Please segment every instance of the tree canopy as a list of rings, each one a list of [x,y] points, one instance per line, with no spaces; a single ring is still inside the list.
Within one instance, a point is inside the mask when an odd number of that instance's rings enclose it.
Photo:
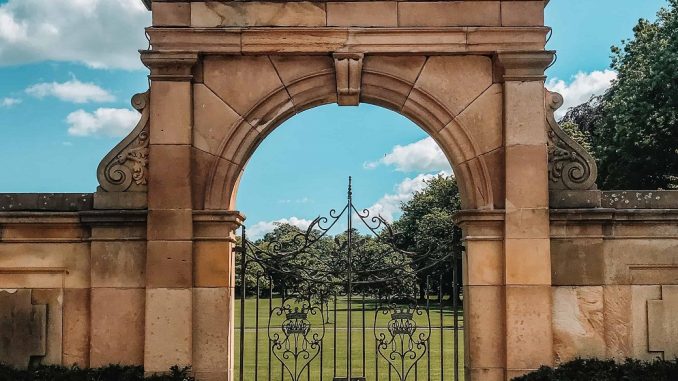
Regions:
[[[569,110],[562,121],[576,124],[582,133],[589,134],[592,151],[598,162],[599,172],[599,185],[605,189],[651,189],[676,187],[678,176],[678,0],[669,0],[669,5],[658,12],[656,21],[640,20],[633,30],[634,35],[632,39],[612,48],[612,69],[618,72],[618,77],[607,92],[601,96],[592,98],[589,102]]]

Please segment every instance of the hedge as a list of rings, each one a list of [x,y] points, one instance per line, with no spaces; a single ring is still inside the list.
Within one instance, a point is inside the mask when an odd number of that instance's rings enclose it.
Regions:
[[[570,362],[562,364],[556,368],[543,367],[536,371],[521,377],[514,378],[513,381],[639,381],[678,381],[678,359],[671,361],[657,360],[646,362],[628,359],[621,363],[610,360],[584,359],[577,359]]]
[[[168,375],[156,375],[144,377],[144,368],[140,366],[129,366],[111,365],[103,368],[83,369],[76,366],[70,367],[42,365],[25,370],[20,370],[0,363],[0,381],[144,381],[194,381],[194,378],[190,376],[190,367],[182,368],[176,366],[172,367]]]

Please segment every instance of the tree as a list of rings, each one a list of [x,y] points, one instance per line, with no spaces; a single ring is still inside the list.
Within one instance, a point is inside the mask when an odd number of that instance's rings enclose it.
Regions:
[[[462,244],[462,238],[461,229],[454,224],[453,215],[461,209],[461,204],[458,186],[455,177],[439,175],[427,181],[426,187],[421,191],[415,193],[412,199],[402,205],[403,214],[393,225],[395,230],[401,233],[400,243],[410,251],[421,253],[428,253],[430,257],[414,266],[418,273],[418,281],[421,289],[425,287],[427,276],[430,280],[432,291],[438,290],[442,287],[444,294],[452,295],[452,271],[458,271],[461,262]],[[443,277],[443,284],[438,283],[441,276]]]
[[[618,78],[602,99],[600,120],[593,122],[595,127],[590,130],[595,154],[599,160],[599,184],[606,189],[646,189],[667,188],[676,185],[675,181],[678,174],[678,0],[669,0],[669,5],[659,11],[655,23],[641,19],[635,27],[633,40],[623,41],[621,46],[612,48],[612,68],[618,72]]]

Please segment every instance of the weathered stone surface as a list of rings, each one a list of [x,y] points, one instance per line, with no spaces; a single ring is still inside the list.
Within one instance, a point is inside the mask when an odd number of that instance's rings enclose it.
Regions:
[[[196,372],[200,372],[225,375],[229,373],[230,367],[234,361],[234,344],[231,335],[233,324],[233,305],[234,299],[233,288],[193,288],[193,295],[194,306],[193,315],[193,367]]]
[[[631,286],[631,287],[631,316],[632,338],[632,351],[631,356],[634,358],[648,361],[661,356],[661,352],[651,352],[649,337],[648,301],[662,299],[661,286]]]
[[[503,284],[504,276],[503,256],[504,251],[502,242],[498,240],[494,241],[477,241],[471,240],[466,242],[466,247],[463,266],[464,268],[464,276],[465,284],[471,286],[494,285],[498,286]]]
[[[663,352],[663,358],[668,360],[678,358],[678,321],[675,316],[678,316],[678,286],[661,286],[662,300],[649,300],[647,305],[648,311],[648,350],[651,352]]]
[[[0,195],[0,211],[72,211],[91,210],[93,207],[93,198],[92,194],[50,193],[5,193]]]
[[[528,81],[524,82],[514,81],[510,81],[504,84],[505,99],[507,102],[505,105],[505,143],[507,146],[520,145],[545,145],[547,142],[546,129],[544,128],[545,114],[544,108],[540,106],[544,104],[544,91],[543,83],[539,81]]]
[[[92,287],[145,287],[146,247],[146,242],[96,241],[91,243],[91,281]]]
[[[89,367],[90,338],[90,295],[91,291],[88,289],[65,289],[63,295],[63,365],[69,365],[76,364],[81,367]]]
[[[607,208],[626,209],[673,209],[678,208],[678,191],[662,191],[602,191],[602,206]]]
[[[150,154],[152,159],[149,165],[149,186],[148,201],[149,209],[190,209],[191,205],[191,188],[190,177],[186,176],[190,171],[190,145],[182,144],[164,144],[160,145],[151,145]]]
[[[506,346],[502,306],[504,302],[503,288],[498,286],[470,286],[465,288],[464,303],[466,313],[464,341],[467,355],[473,359],[473,368],[503,368],[505,363],[505,353],[503,349]]]
[[[189,26],[191,23],[191,6],[188,2],[184,3],[168,2],[154,2],[152,5],[153,26],[170,26],[174,27],[179,26]]]
[[[536,369],[543,365],[552,365],[554,361],[552,319],[552,295],[551,286],[506,286],[506,338],[507,348],[515,348],[507,351],[507,371],[514,370],[525,370]]]
[[[495,84],[489,88],[476,99],[463,111],[454,119],[469,132],[477,149],[477,154],[484,154],[499,148],[503,145],[503,94],[501,84]]]
[[[551,276],[549,246],[549,240],[544,238],[529,239],[517,239],[507,238],[505,241],[505,280],[506,284],[515,285],[551,285]]]
[[[195,243],[194,254],[194,282],[196,287],[234,287],[235,268],[233,263],[234,259],[230,242],[210,241],[201,241]]]
[[[190,241],[149,241],[147,248],[148,250],[146,264],[146,284],[147,288],[192,287],[192,249],[193,243]]]
[[[578,208],[597,208],[601,207],[601,200],[602,192],[597,190],[550,190],[549,195],[549,204],[551,208],[561,209]]]
[[[492,84],[492,63],[489,58],[480,56],[436,56],[428,59],[415,85],[415,89],[420,89],[434,96],[453,116],[458,114],[463,110]]]
[[[90,367],[97,367],[105,366],[109,364],[136,365],[144,364],[144,319],[145,289],[141,288],[131,289],[101,288],[94,288],[91,292],[91,330],[90,353]]]
[[[394,27],[398,25],[398,3],[393,1],[371,1],[367,2],[327,2],[327,26],[354,26],[377,27]]]
[[[506,169],[507,177],[506,181],[507,185],[506,192],[506,210],[525,208],[548,208],[548,189],[547,162],[547,150],[545,145],[519,145],[506,147]]]
[[[192,289],[146,289],[146,318],[144,362],[145,372],[164,372],[174,365],[191,365],[192,350]]]
[[[611,286],[604,286],[604,307],[605,341],[606,357],[618,360],[624,360],[632,355],[632,322],[631,311],[632,307],[631,286]]]
[[[47,305],[33,305],[31,301],[31,290],[25,289],[21,290],[11,289],[0,290],[0,358],[6,363],[21,368],[28,367],[31,356],[46,356],[46,349]]]
[[[55,288],[53,289],[33,289],[31,295],[31,300],[33,305],[44,305],[47,309],[46,314],[47,319],[46,336],[45,340],[46,344],[44,357],[40,360],[42,364],[51,364],[62,365],[63,341],[63,304],[64,298],[62,289]]]
[[[452,1],[450,2],[400,2],[398,9],[399,26],[498,26],[501,24],[500,11],[500,1]]]
[[[502,26],[537,26],[544,25],[544,11],[545,3],[542,1],[501,1],[501,21]]]
[[[556,239],[551,239],[551,258],[552,284],[556,286],[595,285],[600,285],[604,284],[603,240],[600,238],[571,238],[565,239],[560,238]],[[576,237],[573,233],[571,236]]]
[[[259,1],[237,2],[192,2],[191,7],[191,27],[234,27],[257,26],[325,26],[326,20],[325,4],[321,2],[301,1],[287,2]]]
[[[589,358],[603,358],[606,354],[605,332],[604,325],[604,302],[602,285],[593,287],[553,287],[553,327],[555,359],[557,363],[566,362],[578,357]]]

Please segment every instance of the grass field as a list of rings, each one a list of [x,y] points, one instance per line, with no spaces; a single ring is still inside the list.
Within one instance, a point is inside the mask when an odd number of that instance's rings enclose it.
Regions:
[[[392,368],[390,378],[388,362],[382,357],[377,355],[375,333],[389,334],[386,328],[391,314],[377,313],[375,304],[369,300],[365,301],[365,313],[363,314],[362,299],[353,301],[351,318],[352,370],[352,377],[365,376],[367,381],[396,380],[401,379]],[[429,309],[428,320],[425,314],[415,319],[418,325],[417,332],[426,332],[429,318],[431,329],[427,347],[420,358],[412,368],[406,380],[454,380],[455,359],[454,354],[454,318],[452,308],[444,304],[442,313],[438,304],[432,301]],[[257,303],[255,299],[245,299],[244,368],[243,380],[270,380],[281,381],[294,381],[275,356],[271,356],[269,365],[269,299],[259,300],[259,314],[257,319]],[[311,366],[303,371],[299,381],[332,381],[334,376],[346,377],[347,358],[348,326],[347,301],[339,298],[335,310],[334,303],[329,304],[330,322],[324,324],[324,336],[322,342],[322,352],[311,362]],[[235,374],[240,375],[240,300],[236,300]],[[458,341],[459,377],[463,380],[463,313],[459,310],[457,335]],[[313,327],[319,327],[315,332],[322,333],[322,319],[317,315],[309,319]],[[278,328],[283,320],[275,318],[271,320],[272,332],[281,332]],[[280,305],[281,299],[272,299],[272,309]],[[410,361],[405,364],[406,369],[415,362]],[[363,315],[366,328],[363,331]],[[365,359],[365,366],[363,370],[363,355]],[[443,345],[441,350],[441,331]]]

